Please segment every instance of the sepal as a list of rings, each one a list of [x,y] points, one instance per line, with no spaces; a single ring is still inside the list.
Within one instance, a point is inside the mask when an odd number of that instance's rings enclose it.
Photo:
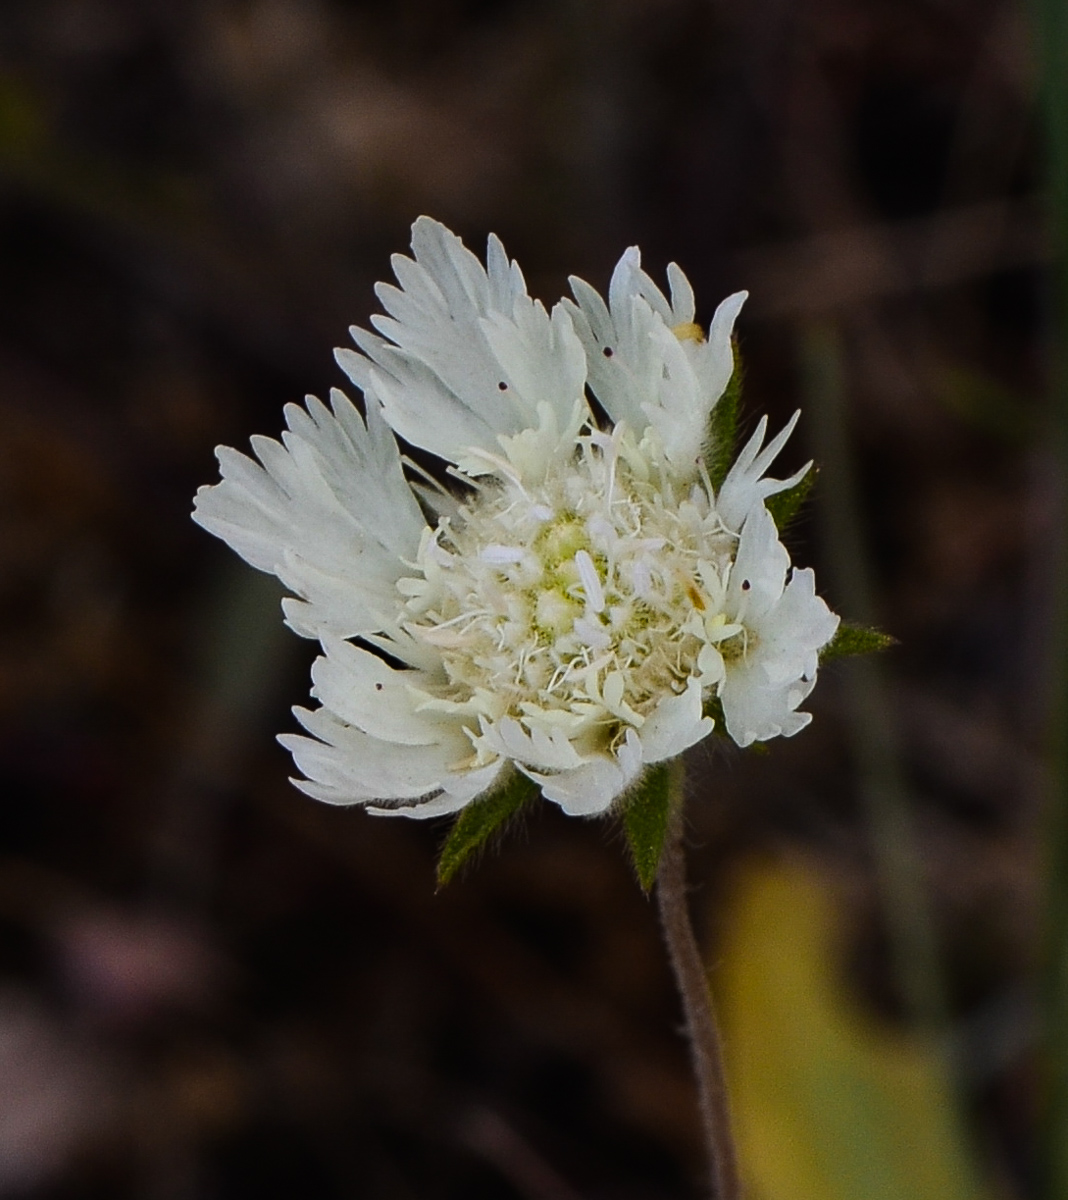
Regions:
[[[765,504],[774,521],[780,536],[795,518],[809,495],[817,479],[818,468],[813,464],[800,481],[788,489],[770,496],[765,500]]]
[[[656,879],[669,822],[671,801],[671,763],[663,762],[650,767],[633,790],[624,798],[622,815],[624,831],[641,887],[648,893]]]
[[[462,809],[443,846],[437,866],[437,882],[439,887],[449,883],[472,857],[482,850],[539,792],[538,785],[521,773],[513,770],[503,784],[495,788],[486,797],[477,799]]]
[[[736,457],[739,411],[743,371],[737,338],[732,336],[733,371],[724,391],[712,409],[709,421],[706,443],[706,463],[713,489],[718,493]]]
[[[711,693],[704,701],[703,710],[703,716],[711,718],[715,722],[714,735],[725,736],[726,731],[725,716],[720,696]]]
[[[842,621],[832,639],[819,653],[819,660],[821,665],[831,660],[842,657],[863,655],[883,651],[896,644],[897,639],[877,629]]]

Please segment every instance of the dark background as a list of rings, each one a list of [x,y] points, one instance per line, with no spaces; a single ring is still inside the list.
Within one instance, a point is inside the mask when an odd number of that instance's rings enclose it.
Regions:
[[[762,757],[717,747],[693,757],[691,831],[695,908],[713,961],[727,895],[753,858],[813,862],[846,898],[837,955],[861,1013],[898,1029],[917,1018],[895,966],[893,867],[930,904],[952,1031],[959,1035],[968,1120],[986,1173],[1024,1196],[1033,1173],[1033,995],[1055,477],[1045,449],[1045,262],[1035,84],[1024,11],[1005,0],[223,0],[3,0],[0,18],[0,1195],[48,1200],[439,1199],[682,1200],[699,1195],[701,1156],[691,1083],[652,904],[639,892],[612,822],[569,821],[549,805],[468,878],[435,896],[432,864],[445,828],[319,807],[285,782],[292,766],[273,738],[305,695],[313,648],[282,628],[276,590],[188,520],[192,491],[217,477],[211,449],[280,430],[282,404],[345,382],[330,353],[373,309],[373,288],[421,212],[444,220],[480,252],[493,229],[522,264],[533,293],[552,302],[575,272],[603,290],[619,252],[637,242],[655,274],[674,258],[696,285],[701,321],[735,288],[752,293],[740,322],[749,420],[806,409],[784,468],[814,456],[824,469],[819,494],[789,538],[834,607],[889,629],[901,644],[867,673],[829,667],[812,699],[813,727]],[[892,834],[903,805],[917,836]]]

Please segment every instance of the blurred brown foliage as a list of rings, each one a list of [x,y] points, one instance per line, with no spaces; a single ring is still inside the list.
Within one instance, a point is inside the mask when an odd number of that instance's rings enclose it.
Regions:
[[[1055,492],[1043,435],[1044,267],[1032,73],[1021,9],[1001,0],[314,0],[5,0],[0,22],[0,774],[0,1194],[58,1200],[611,1198],[694,1197],[701,1165],[692,1089],[654,919],[610,827],[543,812],[466,880],[434,896],[432,863],[443,829],[320,808],[288,786],[289,763],[272,741],[305,691],[311,649],[281,628],[275,587],[237,563],[187,520],[192,490],[215,477],[211,447],[279,430],[282,404],[342,382],[329,351],[374,308],[372,287],[422,211],[446,221],[478,249],[494,229],[523,266],[533,293],[554,300],[572,271],[602,287],[619,252],[637,242],[654,272],[675,258],[695,282],[704,317],[729,289],[752,292],[741,322],[749,415],[784,419],[802,396],[801,351],[811,331],[833,329],[841,349],[860,528],[875,580],[875,617],[903,643],[883,667],[896,754],[916,820],[970,1119],[988,1169],[1023,1190],[1029,1178],[1037,819]],[[846,670],[833,669],[813,695],[813,728],[761,758],[718,750],[694,757],[691,869],[714,963],[721,898],[753,852],[815,860],[850,899],[840,960],[863,1004],[888,1023],[903,1019],[877,888]],[[834,604],[850,589],[818,502],[791,536]],[[790,463],[829,454],[805,420]]]

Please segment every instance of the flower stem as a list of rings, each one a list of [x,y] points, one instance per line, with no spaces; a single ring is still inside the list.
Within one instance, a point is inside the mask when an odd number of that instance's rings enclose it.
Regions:
[[[721,1040],[705,970],[691,924],[687,902],[684,845],[684,767],[681,757],[671,764],[672,812],[657,879],[657,893],[661,922],[669,957],[682,1000],[694,1074],[698,1086],[701,1117],[709,1164],[712,1200],[740,1200],[741,1192],[736,1153],[732,1133]]]

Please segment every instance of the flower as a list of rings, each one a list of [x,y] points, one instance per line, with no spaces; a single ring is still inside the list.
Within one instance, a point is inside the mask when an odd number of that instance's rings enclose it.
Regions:
[[[716,490],[705,466],[711,416],[734,371],[731,331],[746,294],[732,295],[717,308],[706,337],[695,322],[693,291],[678,266],[669,267],[670,300],[642,270],[638,249],[627,250],[613,274],[607,304],[588,283],[572,279],[573,295],[548,311],[529,296],[519,268],[491,235],[485,268],[446,227],[422,217],[413,225],[413,258],[393,257],[397,283],[376,288],[386,313],[351,331],[358,350],[338,350],[338,361],[364,395],[365,416],[341,393],[288,408],[282,442],[253,438],[257,461],[220,447],[221,483],[198,491],[194,518],[258,568],[277,574],[294,596],[283,603],[289,625],[323,645],[312,672],[316,710],[294,710],[307,735],[282,736],[304,777],[296,786],[324,801],[423,818],[456,811],[519,769],[569,814],[603,813],[654,764],[677,756],[713,729],[709,706],[718,696],[729,735],[741,745],[799,731],[811,718],[797,709],[814,684],[818,654],[839,622],[815,592],[812,571],[793,570],[764,500],[800,481],[765,476],[797,418],[766,446],[763,420]],[[396,437],[445,461],[459,488],[450,491],[402,455]]]

